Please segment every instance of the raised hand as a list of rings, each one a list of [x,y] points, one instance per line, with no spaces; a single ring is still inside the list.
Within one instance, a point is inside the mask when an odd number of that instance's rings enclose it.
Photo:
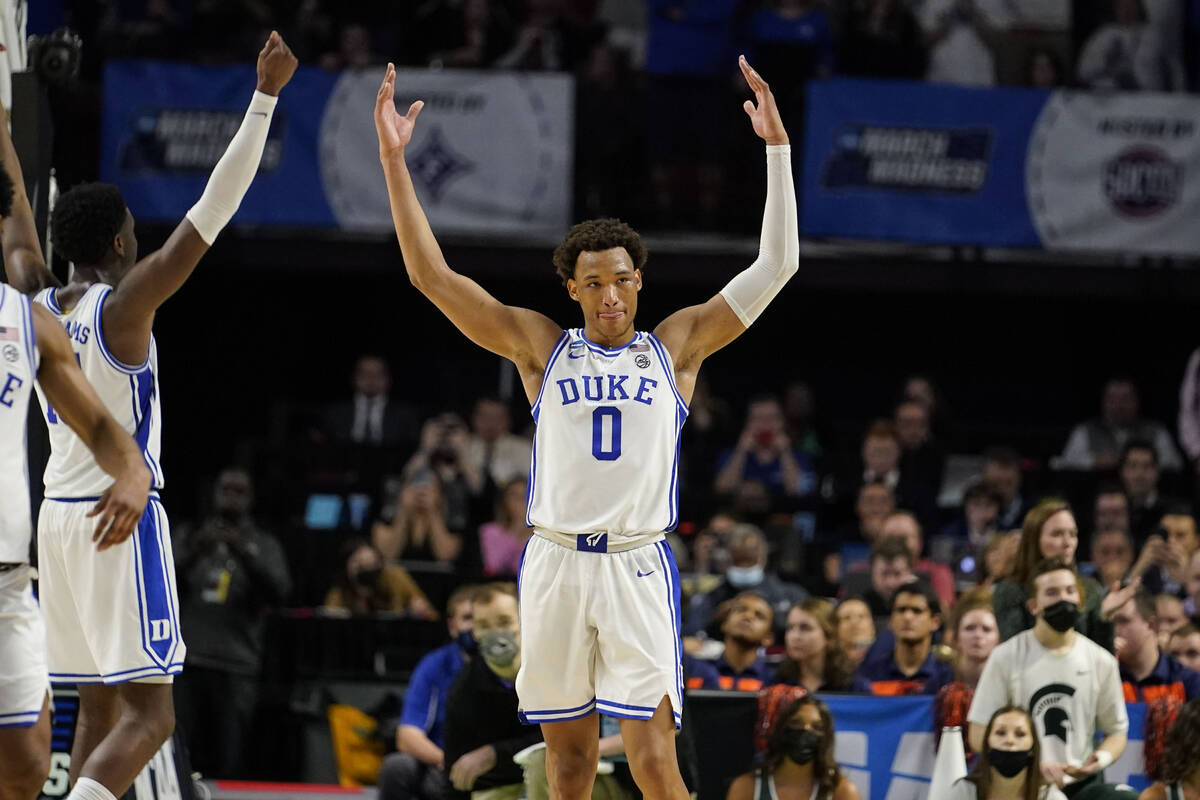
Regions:
[[[282,88],[289,82],[298,66],[298,61],[277,31],[272,31],[258,57],[257,65],[258,81],[257,90],[269,95],[277,96]]]
[[[396,72],[393,64],[389,63],[382,83],[378,93],[374,116],[379,143],[380,158],[384,159],[395,153],[402,153],[404,148],[411,140],[416,120],[423,106],[423,101],[413,101],[406,115],[400,115],[396,110],[394,98],[394,87]]]
[[[1141,583],[1141,578],[1137,577],[1130,582],[1128,586],[1121,587],[1120,582],[1114,582],[1109,588],[1109,593],[1104,597],[1100,609],[1100,615],[1103,620],[1111,622],[1115,612],[1133,598]]]
[[[747,83],[755,95],[755,101],[746,101],[743,107],[751,120],[755,133],[769,145],[781,145],[788,144],[789,140],[773,95],[767,83],[749,64],[744,55],[739,57],[739,65]]]

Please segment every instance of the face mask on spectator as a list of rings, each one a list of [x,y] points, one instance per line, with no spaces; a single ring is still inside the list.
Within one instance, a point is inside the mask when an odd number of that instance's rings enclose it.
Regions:
[[[493,630],[482,635],[478,640],[478,651],[488,664],[500,668],[504,668],[511,665],[519,653],[519,646],[517,642],[517,634],[511,631]]]
[[[1075,625],[1079,616],[1079,608],[1077,604],[1068,600],[1061,600],[1049,606],[1043,610],[1042,615],[1049,626],[1059,633],[1064,633]]]
[[[460,649],[469,654],[477,652],[477,644],[474,638],[472,631],[467,630],[465,631],[460,631],[454,639]]]
[[[738,588],[753,586],[760,584],[764,578],[764,571],[761,566],[745,567],[730,566],[727,570],[726,574],[726,578],[731,585]]]
[[[987,754],[989,762],[997,771],[1001,775],[1006,778],[1013,778],[1032,763],[1033,752],[1032,748],[1022,751],[1011,751],[989,748]]]
[[[812,730],[806,729],[788,729],[785,734],[783,742],[785,755],[797,764],[802,765],[809,763],[815,759],[820,745],[820,736]]]
[[[354,582],[359,586],[365,588],[372,588],[378,585],[383,572],[382,567],[376,566],[357,570],[353,575]]]

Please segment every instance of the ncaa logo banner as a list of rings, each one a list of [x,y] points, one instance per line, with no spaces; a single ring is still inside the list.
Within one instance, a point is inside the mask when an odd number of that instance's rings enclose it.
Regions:
[[[396,78],[396,101],[402,112],[417,98],[425,101],[421,122],[407,151],[408,165],[431,225],[440,233],[556,235],[568,226],[572,191],[574,85],[571,76],[459,70],[400,70]],[[331,228],[362,232],[391,233],[392,224],[372,115],[383,68],[335,73],[302,66],[280,96],[258,174],[233,220],[233,224]],[[208,67],[149,61],[116,61],[105,66],[100,179],[118,185],[135,217],[168,222],[178,222],[202,193],[210,173],[239,126],[255,84],[254,66]]]
[[[1200,227],[1192,224],[1200,208],[1200,99],[1181,95],[1071,92],[1005,88],[971,88],[897,82],[837,80],[810,83],[803,181],[802,228],[806,236],[899,241],[910,243],[1178,254],[1200,253]]]

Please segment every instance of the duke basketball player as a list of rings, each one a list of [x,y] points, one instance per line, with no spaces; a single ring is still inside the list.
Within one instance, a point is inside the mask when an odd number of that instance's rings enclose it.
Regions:
[[[26,440],[28,404],[36,383],[108,476],[97,503],[88,504],[87,512],[93,519],[89,546],[103,551],[126,540],[134,531],[146,505],[151,476],[133,439],[106,410],[78,366],[66,334],[51,314],[12,288],[0,282],[0,797],[30,800],[38,796],[50,769],[50,726],[46,642],[42,619],[32,592],[28,561],[32,530]],[[9,217],[13,193],[8,174],[0,170],[0,216]]]
[[[798,268],[799,239],[788,138],[768,86],[742,57],[739,64],[757,100],[744,103],[756,134],[767,142],[768,189],[759,258],[707,303],[674,313],[650,332],[635,330],[634,321],[646,252],[636,232],[617,220],[592,220],[573,227],[555,253],[554,262],[569,294],[581,306],[584,327],[565,331],[539,312],[501,305],[474,281],[449,269],[418,201],[404,157],[422,102],[399,114],[394,103],[395,70],[390,64],[378,94],[375,119],[393,219],[409,278],[470,340],[516,363],[536,421],[527,522],[533,529],[519,573],[524,661],[516,684],[524,720],[541,724],[548,748],[548,772],[553,798],[583,798],[589,796],[598,754],[597,711],[619,718],[634,778],[646,798],[683,800],[688,796],[677,767],[673,737],[682,706],[678,572],[664,536],[677,522],[677,465],[680,432],[701,362],[745,331]]]
[[[107,480],[77,436],[63,426],[60,411],[43,393],[40,397],[50,433],[51,451],[38,530],[41,601],[46,620],[49,670],[54,681],[79,684],[80,710],[70,769],[73,786],[68,799],[110,800],[123,794],[174,729],[171,678],[182,669],[186,651],[178,626],[178,603],[168,522],[156,492],[164,485],[159,455],[161,422],[157,353],[151,326],[158,307],[181,287],[240,203],[258,168],[278,94],[294,73],[298,62],[278,34],[273,31],[257,59],[258,85],[240,127],[213,171],[203,195],[160,249],[138,261],[134,222],[116,186],[86,183],[64,194],[56,203],[51,223],[55,246],[75,266],[71,282],[62,287],[41,258],[32,224],[4,224],[4,257],[14,284],[54,314],[65,328],[81,367],[109,410],[135,439],[153,476],[153,492],[133,538],[102,553],[91,546],[86,512]],[[20,185],[19,167],[10,140],[4,138],[4,166]],[[14,218],[29,215],[28,201],[15,203]]]

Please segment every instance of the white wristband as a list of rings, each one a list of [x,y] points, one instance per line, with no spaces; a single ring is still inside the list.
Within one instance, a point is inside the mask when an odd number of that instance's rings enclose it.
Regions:
[[[1094,754],[1101,770],[1105,769],[1113,763],[1114,758],[1111,752],[1103,749],[1097,749]]]

